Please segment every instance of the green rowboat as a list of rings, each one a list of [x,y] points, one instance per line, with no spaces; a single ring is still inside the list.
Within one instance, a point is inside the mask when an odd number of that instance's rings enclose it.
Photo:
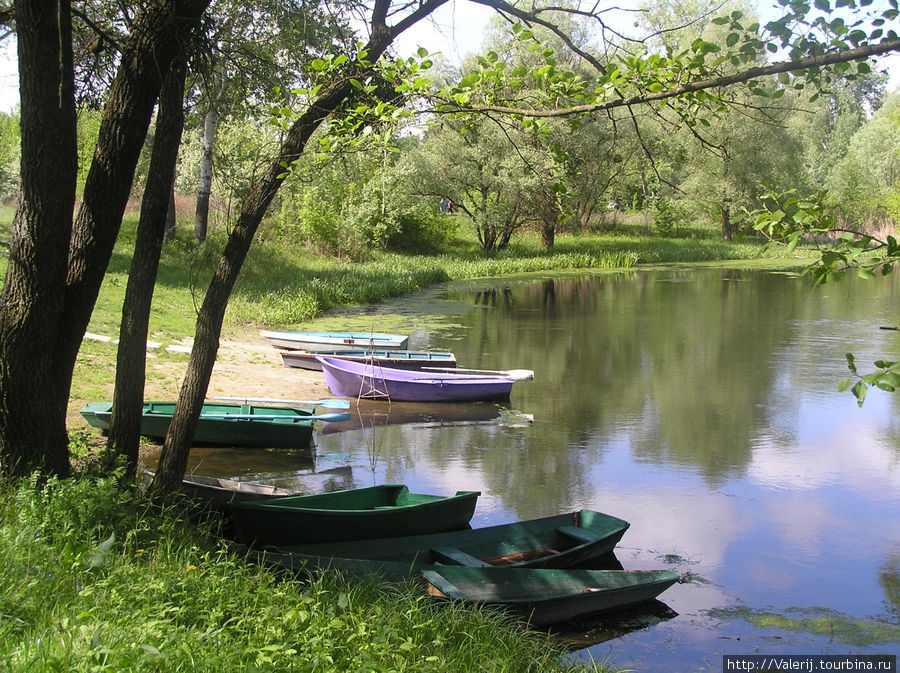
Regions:
[[[678,573],[667,570],[658,571],[527,569],[486,568],[449,566],[437,566],[421,573],[427,582],[429,595],[452,600],[487,605],[497,605],[509,609],[534,626],[548,626],[584,616],[621,609],[652,600],[679,580]]]
[[[616,517],[590,510],[581,510],[560,515],[481,528],[383,539],[283,546],[266,550],[263,555],[255,557],[257,561],[294,570],[302,570],[304,566],[336,568],[357,576],[375,574],[387,579],[401,579],[438,564],[525,568],[565,568],[581,566],[611,553],[628,528],[630,523]]]
[[[455,530],[468,526],[480,492],[458,491],[453,497],[410,493],[406,485],[384,485],[305,496],[294,496],[272,500],[232,503],[227,506],[235,522],[238,541],[249,545],[264,546],[381,538]]]
[[[212,402],[203,404],[193,441],[197,444],[275,448],[310,448],[314,421],[344,421],[350,418],[349,413],[331,413],[315,415],[314,407],[261,405],[261,404]],[[157,440],[164,440],[175,410],[175,402],[144,402],[141,420],[141,434]],[[86,405],[79,411],[89,424],[104,431],[109,430],[112,407],[112,402],[99,402]]]

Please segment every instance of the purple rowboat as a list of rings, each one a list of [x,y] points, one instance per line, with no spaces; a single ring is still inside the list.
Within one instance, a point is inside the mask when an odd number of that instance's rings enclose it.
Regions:
[[[389,368],[371,364],[318,356],[327,383],[333,395],[362,399],[380,399],[411,402],[439,402],[505,400],[509,398],[512,386],[518,380],[533,378],[533,372],[526,370],[514,370],[507,372],[475,373],[454,373],[439,371],[412,371]]]

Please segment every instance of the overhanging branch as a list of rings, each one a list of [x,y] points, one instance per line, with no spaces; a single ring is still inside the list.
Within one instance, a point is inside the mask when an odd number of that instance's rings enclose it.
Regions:
[[[731,85],[784,72],[790,72],[855,61],[900,50],[900,38],[882,40],[880,43],[851,49],[841,50],[805,58],[749,68],[736,73],[675,86],[661,91],[596,103],[544,110],[503,106],[481,105],[460,106],[454,111],[491,112],[519,115],[532,118],[556,118],[660,101],[703,90]]]

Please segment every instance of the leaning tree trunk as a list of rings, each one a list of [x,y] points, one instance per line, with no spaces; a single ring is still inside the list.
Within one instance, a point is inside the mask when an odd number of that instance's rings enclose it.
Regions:
[[[224,315],[229,298],[260,222],[286,176],[284,166],[289,165],[301,156],[310,137],[323,121],[356,91],[351,82],[351,76],[341,79],[318,96],[303,115],[290,128],[279,153],[260,180],[252,187],[215,271],[198,316],[194,344],[171,424],[168,431],[151,488],[152,497],[162,500],[179,487],[186,469],[191,440],[196,428],[216,358]],[[430,14],[448,0],[426,0],[410,15],[393,28],[385,24],[390,0],[376,0],[373,8],[371,37],[366,49],[370,61],[376,61],[396,36],[406,28]]]
[[[204,132],[199,173],[199,182],[196,203],[194,226],[194,236],[197,241],[201,242],[205,241],[208,230],[209,208],[212,187],[213,167],[213,154],[216,130],[218,123],[218,113],[214,101],[210,101],[210,105],[204,120]]]
[[[107,447],[126,458],[126,479],[136,474],[145,379],[146,349],[151,304],[166,225],[184,119],[183,107],[186,65],[183,55],[179,55],[172,65],[162,87],[150,166],[142,202],[134,252],[124,300],[117,357],[116,381]]]
[[[0,422],[0,473],[22,476],[37,468],[45,473],[66,476],[70,469],[65,421],[67,401],[59,395],[46,397],[45,392],[58,386],[53,358],[59,325],[63,317],[68,245],[72,230],[77,168],[76,136],[70,8],[67,0],[16,0],[15,13],[19,63],[21,126],[21,191],[13,225],[8,266],[0,301]]]

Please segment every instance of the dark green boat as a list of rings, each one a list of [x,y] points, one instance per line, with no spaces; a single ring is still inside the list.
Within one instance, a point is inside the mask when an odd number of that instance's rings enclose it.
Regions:
[[[468,526],[480,492],[458,491],[453,497],[410,493],[406,485],[384,485],[305,496],[298,496],[250,502],[230,503],[228,507],[235,521],[238,540],[244,544],[260,546],[371,539],[457,530]]]
[[[304,566],[336,568],[357,576],[375,574],[387,579],[401,579],[438,564],[519,568],[566,568],[580,566],[611,553],[628,528],[630,523],[616,517],[590,510],[582,510],[560,515],[475,529],[370,540],[282,546],[254,556],[255,561],[301,571]]]
[[[448,599],[486,605],[498,605],[511,610],[534,626],[548,626],[583,616],[622,609],[651,600],[680,580],[678,573],[669,570],[651,571],[546,569],[515,569],[448,566],[437,566],[421,573],[429,585],[428,594]]]
[[[194,439],[196,444],[274,448],[310,448],[314,421],[342,421],[350,419],[350,415],[346,413],[315,414],[315,406],[278,406],[244,403],[222,403],[216,402],[203,404]],[[164,440],[175,410],[175,402],[144,402],[141,420],[141,434],[157,440]],[[109,430],[112,407],[112,401],[86,404],[80,411],[89,424],[104,431]],[[347,402],[340,400],[320,400],[330,405]]]

